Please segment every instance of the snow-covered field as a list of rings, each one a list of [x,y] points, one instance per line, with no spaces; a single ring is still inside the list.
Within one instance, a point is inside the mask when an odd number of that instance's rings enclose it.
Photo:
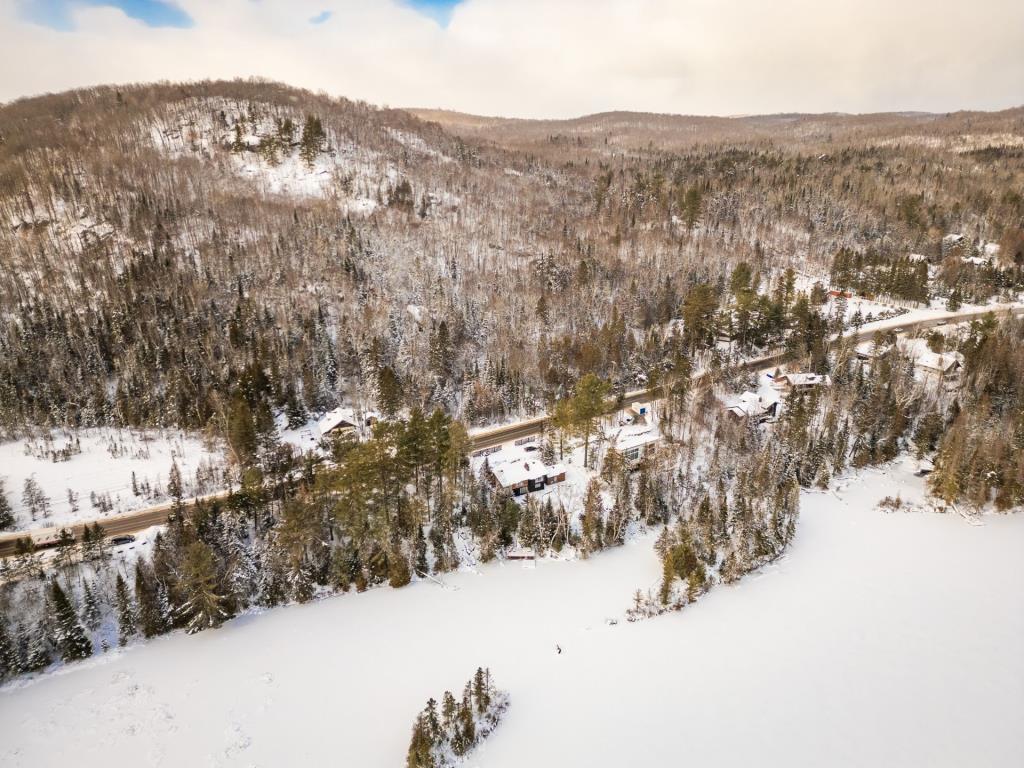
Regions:
[[[660,573],[649,536],[582,562],[542,561],[537,567],[500,563],[398,590],[380,589],[240,618],[217,631],[171,636],[0,691],[0,764],[7,766],[163,766],[402,765],[413,719],[426,697],[461,684],[478,665],[489,665],[513,701],[504,722],[467,764],[498,768],[529,765],[902,766],[1007,766],[1024,764],[1024,658],[1019,651],[1024,629],[1024,516],[991,516],[972,526],[959,517],[919,511],[888,513],[874,507],[886,495],[919,500],[922,486],[905,463],[882,471],[867,470],[836,493],[806,493],[795,545],[781,562],[730,587],[718,587],[684,612],[632,624],[621,620],[634,588],[654,585]]]
[[[4,481],[7,497],[14,510],[18,529],[32,529],[58,526],[149,506],[166,498],[167,482],[173,461],[179,466],[186,497],[216,490],[219,485],[216,481],[224,466],[223,456],[196,437],[179,431],[145,431],[102,429],[89,429],[73,433],[53,430],[48,441],[42,437],[0,443],[0,478]],[[49,500],[50,514],[33,520],[23,501],[24,482],[33,476]],[[71,449],[66,460],[52,460],[63,449]],[[72,509],[68,490],[75,494],[77,510]],[[197,483],[197,469],[203,475]]]

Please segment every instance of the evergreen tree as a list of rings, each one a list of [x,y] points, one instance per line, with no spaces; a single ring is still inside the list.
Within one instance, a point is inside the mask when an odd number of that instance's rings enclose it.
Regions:
[[[117,617],[118,621],[118,635],[119,645],[124,646],[137,633],[135,608],[130,589],[122,576],[118,573],[115,584]]]
[[[102,621],[102,613],[98,596],[90,581],[84,581],[83,589],[82,619],[89,630],[94,631],[98,629]]]
[[[398,377],[390,366],[383,366],[378,373],[378,402],[382,413],[389,417],[394,417],[397,413],[401,406],[403,397],[402,386]]]
[[[584,558],[603,547],[603,507],[600,492],[600,486],[596,478],[591,480],[587,488],[581,520],[581,551]]]
[[[32,520],[34,521],[40,518],[46,518],[50,516],[50,501],[43,491],[34,475],[31,475],[24,480],[22,501],[24,506],[28,509]]]
[[[151,567],[146,565],[141,559],[136,561],[135,576],[135,592],[138,605],[137,616],[138,626],[144,637],[149,638],[165,633],[169,629],[169,625],[158,583]]]
[[[21,661],[14,643],[8,633],[6,618],[0,614],[0,679],[18,674],[22,671]]]
[[[421,578],[429,575],[430,571],[427,555],[427,542],[423,532],[422,526],[416,526],[416,536],[415,549],[416,553],[415,572]]]
[[[93,651],[92,646],[70,600],[57,581],[53,580],[50,585],[50,603],[51,619],[54,630],[54,641],[64,661],[69,662],[83,659],[89,657]]]
[[[571,403],[572,422],[584,439],[584,466],[589,466],[590,450],[590,440],[595,428],[595,420],[604,413],[606,408],[605,399],[609,390],[609,385],[593,374],[585,374],[577,384]]]
[[[15,526],[15,519],[12,507],[6,495],[4,478],[0,477],[0,531],[7,530]]]
[[[408,559],[400,549],[396,548],[388,557],[388,577],[390,586],[394,588],[398,588],[409,584],[411,580],[411,572]]]
[[[57,540],[55,561],[59,568],[66,569],[72,565],[77,547],[74,536],[70,530],[66,527],[59,530]]]
[[[416,719],[407,755],[407,768],[437,768],[433,752],[435,745],[427,723],[425,713],[420,713]]]
[[[44,626],[40,624],[34,632],[22,629],[19,633],[19,645],[24,649],[23,654],[24,662],[23,667],[25,672],[34,672],[45,668],[52,662],[52,658]]]
[[[179,614],[185,621],[190,633],[219,626],[227,615],[223,607],[224,600],[218,589],[216,564],[213,553],[208,545],[199,539],[186,546],[182,557],[180,581],[179,585],[184,602],[179,606]]]
[[[180,509],[183,497],[183,485],[181,473],[178,465],[175,459],[172,459],[172,465],[168,477],[168,493],[174,501],[175,509]]]

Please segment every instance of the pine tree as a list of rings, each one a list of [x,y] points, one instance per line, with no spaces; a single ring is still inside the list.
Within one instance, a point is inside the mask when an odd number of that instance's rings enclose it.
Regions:
[[[389,417],[394,417],[401,406],[403,397],[402,386],[398,377],[390,366],[383,366],[378,373],[378,402],[382,413]]]
[[[238,462],[243,465],[249,464],[255,454],[257,447],[257,437],[253,421],[252,411],[246,399],[240,395],[236,395],[232,400],[229,410],[227,422],[227,440]]]
[[[83,587],[83,599],[82,618],[87,628],[93,631],[98,629],[102,621],[102,614],[98,597],[92,585],[89,581],[85,581]]]
[[[458,709],[458,705],[454,696],[451,691],[445,691],[442,701],[441,713],[442,721],[442,728],[448,740],[451,741],[454,736],[455,730],[457,723]]]
[[[70,600],[57,581],[53,580],[50,585],[50,607],[52,624],[54,628],[54,639],[64,661],[69,662],[83,659],[89,657],[93,651],[92,646]]]
[[[15,519],[12,507],[6,495],[4,478],[0,477],[0,531],[12,528],[15,524]]]
[[[411,740],[407,755],[407,768],[437,768],[433,753],[434,745],[426,720],[425,714],[420,713],[415,721]]]
[[[49,645],[44,627],[41,623],[33,633],[21,628],[19,635],[19,644],[24,650],[23,654],[24,662],[23,667],[26,672],[38,671],[48,666],[52,661]]]
[[[69,488],[67,490],[68,511],[71,516],[76,516],[80,510],[78,502],[79,500],[79,495]]]
[[[172,465],[168,477],[168,485],[167,487],[168,493],[174,501],[174,505],[175,509],[180,509],[183,497],[183,486],[181,473],[176,460],[172,459]]]
[[[399,588],[410,583],[411,579],[411,572],[408,559],[404,553],[400,548],[395,548],[388,557],[388,573],[389,585],[394,588]]]
[[[23,489],[23,505],[29,510],[32,521],[50,516],[50,502],[33,474],[25,479]]]
[[[601,499],[599,481],[595,478],[589,482],[584,501],[584,508],[581,518],[581,547],[583,558],[603,547],[603,507]]]
[[[137,617],[138,626],[145,638],[150,638],[165,633],[169,627],[159,588],[151,568],[145,565],[142,560],[137,560],[135,572],[135,593],[138,604]]]
[[[8,633],[6,618],[0,614],[0,679],[18,674],[22,671],[22,665],[16,648]]]
[[[486,671],[482,668],[478,667],[472,682],[473,686],[473,694],[478,714],[482,715],[488,708],[491,702],[491,691],[489,670]]]
[[[58,534],[56,546],[56,552],[55,561],[59,568],[67,569],[72,565],[76,549],[76,543],[73,533],[67,528],[61,528]]]
[[[415,550],[416,554],[415,569],[416,575],[422,578],[430,574],[430,570],[427,555],[427,543],[422,526],[416,526],[416,535]]]
[[[130,589],[125,581],[119,573],[116,578],[115,586],[116,594],[116,604],[119,632],[119,645],[124,646],[137,633],[135,609]]]
[[[610,388],[608,384],[593,374],[585,374],[577,384],[571,401],[572,420],[574,425],[584,439],[584,466],[590,466],[590,441],[595,428],[595,420],[605,412],[605,398]]]
[[[179,614],[186,622],[190,633],[219,626],[227,615],[223,607],[224,600],[218,589],[216,565],[213,553],[208,545],[199,539],[186,546],[182,559],[179,586],[184,600],[179,609]]]

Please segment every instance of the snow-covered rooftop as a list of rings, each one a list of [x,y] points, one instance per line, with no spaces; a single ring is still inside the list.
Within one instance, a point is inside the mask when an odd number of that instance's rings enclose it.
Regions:
[[[491,470],[498,482],[504,487],[512,487],[528,481],[535,481],[550,477],[554,477],[564,473],[565,469],[561,464],[547,465],[537,457],[506,462],[491,466]]]
[[[316,422],[321,435],[326,434],[335,429],[340,428],[354,428],[358,423],[353,407],[339,407],[328,412]]]
[[[945,373],[948,372],[956,366],[963,364],[963,356],[958,352],[953,352],[937,353],[929,351],[920,353],[915,360],[915,365],[922,369],[938,371]]]
[[[656,427],[649,425],[635,425],[624,427],[618,431],[613,439],[613,444],[618,451],[625,451],[637,447],[655,443],[661,440],[661,435]]]
[[[827,375],[823,375],[807,372],[797,372],[793,373],[788,373],[777,377],[776,382],[784,386],[787,385],[795,387],[824,385],[825,386],[831,385],[831,378]]]
[[[499,483],[504,487],[514,486],[524,482],[560,475],[565,472],[565,467],[559,463],[548,465],[544,463],[536,444],[506,447],[486,457],[491,471]]]

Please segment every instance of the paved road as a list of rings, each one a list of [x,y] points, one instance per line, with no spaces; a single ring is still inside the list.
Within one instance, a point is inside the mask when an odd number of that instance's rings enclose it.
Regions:
[[[107,536],[134,533],[154,525],[165,524],[173,505],[169,503],[68,526],[78,539],[85,525],[99,522]],[[963,322],[995,310],[985,308],[959,311],[955,313],[943,313],[922,318],[901,321],[901,317],[870,324],[871,327],[851,335],[858,342],[872,339],[877,332],[897,330],[902,333],[957,322]],[[473,432],[470,436],[471,453],[497,447],[516,440],[540,434],[548,417],[541,416],[498,427]],[[786,356],[783,351],[742,362],[741,367],[749,370],[764,368],[783,362]],[[0,558],[14,553],[16,541],[26,533],[0,533]],[[623,407],[627,407],[637,402],[650,399],[650,390],[634,390],[623,395]],[[37,529],[32,534],[35,541],[43,543],[56,540],[59,528]],[[230,492],[224,491],[200,497],[205,501],[226,497]],[[1017,316],[1024,315],[1024,307],[1002,308]],[[187,505],[195,500],[187,500]]]

